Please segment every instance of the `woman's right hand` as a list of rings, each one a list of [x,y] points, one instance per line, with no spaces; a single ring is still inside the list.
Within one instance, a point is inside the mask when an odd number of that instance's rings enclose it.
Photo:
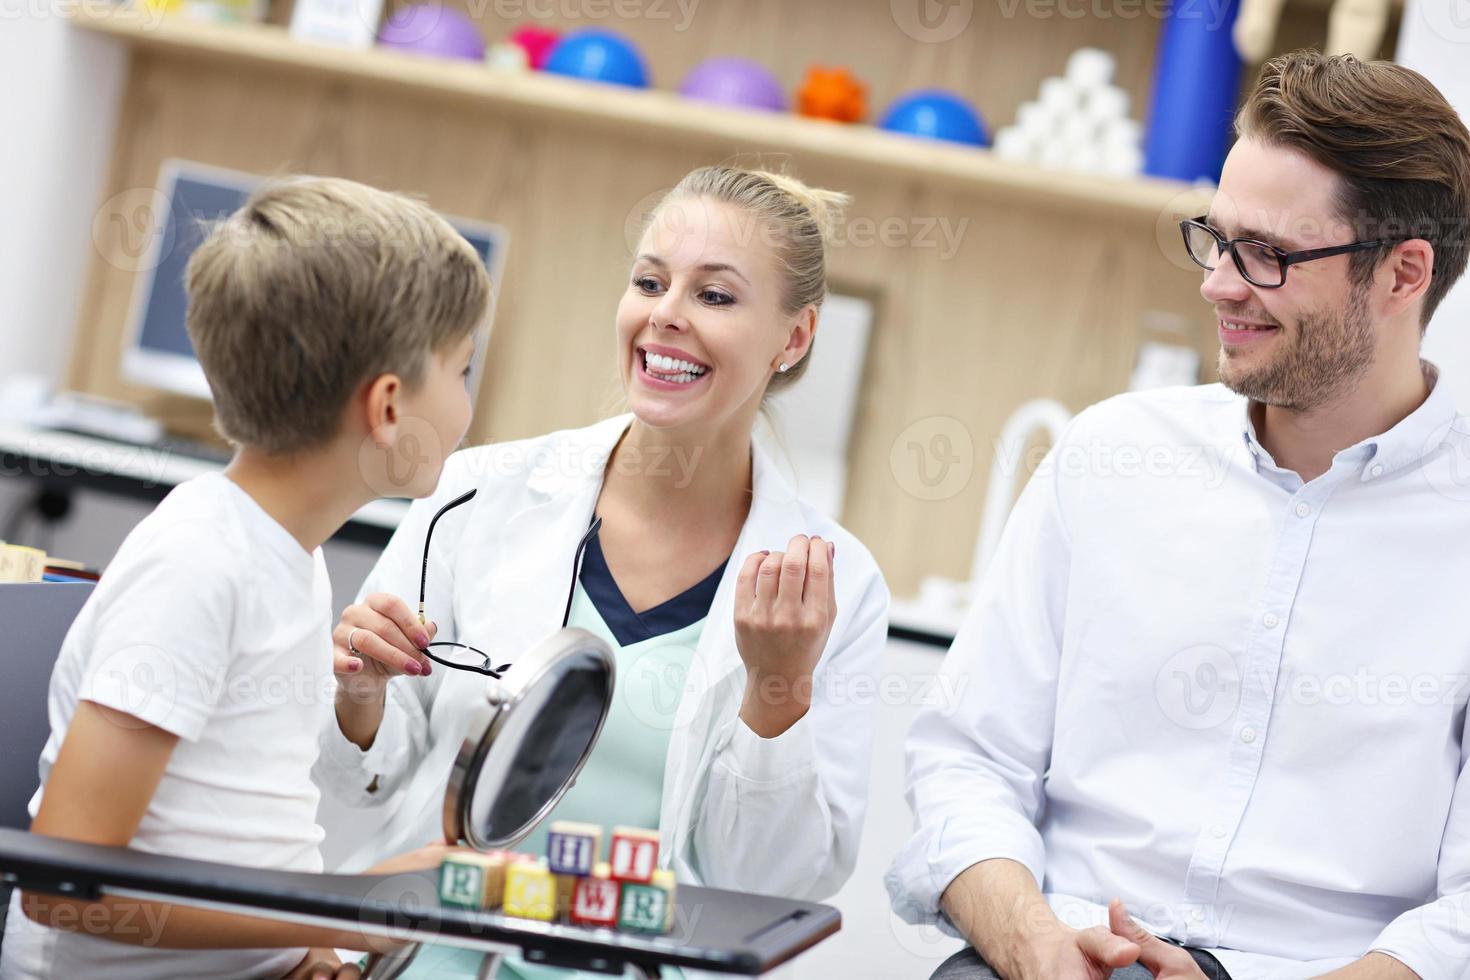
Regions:
[[[403,599],[387,593],[373,593],[361,603],[348,606],[332,634],[334,650],[334,670],[340,683],[362,692],[381,690],[394,676],[426,676],[432,672],[432,662],[420,651],[430,643],[437,632],[436,623],[422,625]],[[353,653],[349,646],[349,637],[357,652]]]

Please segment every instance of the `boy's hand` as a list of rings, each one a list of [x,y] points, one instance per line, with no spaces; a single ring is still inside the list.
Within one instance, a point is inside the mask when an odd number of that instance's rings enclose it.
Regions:
[[[374,593],[362,603],[347,607],[332,635],[334,647],[334,670],[340,682],[355,691],[369,693],[381,690],[391,678],[402,675],[421,676],[431,674],[432,662],[420,652],[437,634],[436,624],[421,625],[402,599],[387,593]]]
[[[313,948],[308,950],[299,964],[281,980],[360,980],[361,972],[358,966],[354,964],[343,965],[334,950],[326,948]]]

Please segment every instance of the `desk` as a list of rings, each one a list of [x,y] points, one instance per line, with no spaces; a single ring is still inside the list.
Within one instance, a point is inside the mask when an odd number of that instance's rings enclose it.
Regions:
[[[11,419],[0,419],[0,477],[25,477],[40,480],[64,481],[69,486],[81,486],[107,493],[156,503],[177,485],[194,477],[222,468],[216,463],[146,446],[137,446],[100,438],[37,428]],[[387,499],[372,502],[357,512],[335,536],[356,543],[384,546],[408,509],[407,500]]]
[[[437,870],[382,876],[312,874],[245,868],[35,836],[23,831],[0,828],[0,881],[37,891],[93,900],[104,894],[196,906],[459,947],[491,953],[519,950],[528,960],[605,973],[633,972],[656,976],[658,966],[671,965],[726,974],[755,975],[770,971],[840,930],[841,913],[826,905],[680,885],[673,929],[668,935],[655,936],[517,919],[497,913],[442,907],[437,900]]]

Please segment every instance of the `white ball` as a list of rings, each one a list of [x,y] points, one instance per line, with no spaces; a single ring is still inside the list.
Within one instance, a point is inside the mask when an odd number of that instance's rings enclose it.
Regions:
[[[1113,176],[1124,177],[1136,176],[1142,171],[1144,160],[1143,151],[1137,147],[1119,147],[1114,146],[1104,149],[1104,171]]]
[[[1115,86],[1107,85],[1086,90],[1083,97],[1083,111],[1094,118],[1101,120],[1125,117],[1129,114],[1130,101],[1129,92]]]
[[[530,67],[529,59],[525,49],[519,45],[508,42],[498,42],[491,45],[487,52],[486,63],[492,69],[500,71],[515,72],[529,71]]]
[[[1054,169],[1065,169],[1069,167],[1074,156],[1074,149],[1072,145],[1059,139],[1053,139],[1041,145],[1036,160],[1043,167]]]
[[[1026,133],[1034,140],[1043,138],[1057,129],[1060,121],[1059,113],[1037,102],[1025,102],[1017,109],[1016,126]]]
[[[1059,133],[1062,139],[1077,146],[1089,145],[1097,141],[1099,133],[1099,128],[1097,122],[1089,116],[1079,113],[1067,117],[1060,128]]]
[[[1116,63],[1113,55],[1106,51],[1098,48],[1084,47],[1076,50],[1069,56],[1064,75],[1077,86],[1087,88],[1109,84],[1113,80]]]
[[[1137,120],[1126,118],[1114,118],[1102,123],[1100,129],[1100,140],[1104,145],[1123,147],[1138,147],[1142,142],[1142,125]]]
[[[1029,161],[1032,157],[1032,142],[1024,131],[1015,126],[1003,127],[996,133],[992,147],[994,154],[1003,159],[1020,162]]]
[[[1081,90],[1063,77],[1051,77],[1043,80],[1040,87],[1039,101],[1042,106],[1056,113],[1069,113],[1077,110],[1081,103]]]

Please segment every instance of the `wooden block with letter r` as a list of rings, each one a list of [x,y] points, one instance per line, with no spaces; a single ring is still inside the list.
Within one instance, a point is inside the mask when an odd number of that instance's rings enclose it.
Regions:
[[[655,872],[652,882],[646,883],[627,882],[623,884],[619,908],[618,927],[624,931],[657,934],[667,933],[673,924],[675,893],[675,884],[672,872],[662,870]]]
[[[478,854],[465,852],[450,854],[441,862],[439,878],[439,897],[442,904],[455,907],[481,909],[493,909],[499,907],[504,890],[506,856],[502,853]]]

